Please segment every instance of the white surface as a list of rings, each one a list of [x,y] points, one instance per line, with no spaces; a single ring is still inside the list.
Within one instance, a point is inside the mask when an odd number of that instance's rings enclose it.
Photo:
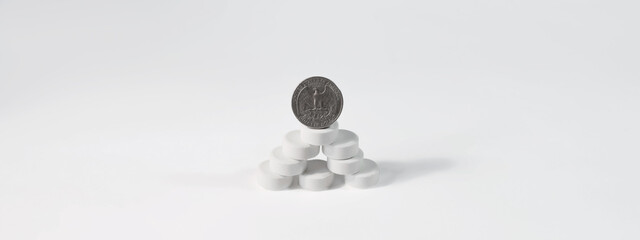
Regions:
[[[367,159],[363,159],[360,169],[357,173],[350,175],[345,175],[345,183],[351,187],[360,188],[368,188],[373,187],[378,184],[379,180],[380,171],[378,166],[373,160]]]
[[[321,1],[314,3],[271,1],[253,3],[212,1],[56,1],[0,0],[0,239],[287,239],[313,238],[422,239],[639,239],[640,123],[640,17],[638,1],[403,1],[373,2]],[[341,187],[320,193],[297,189],[273,192],[257,187],[253,173],[273,148],[280,144],[283,132],[300,127],[291,111],[290,98],[298,82],[312,75],[325,75],[339,86],[345,99],[340,125],[359,134],[362,149],[381,166],[380,185],[364,190]]]
[[[299,184],[301,188],[308,190],[317,191],[328,190],[332,184],[334,179],[334,175],[327,167],[327,162],[324,160],[315,159],[308,161],[307,166],[304,172],[298,176]]]
[[[357,172],[360,168],[361,163],[363,159],[363,151],[359,150],[357,155],[351,158],[347,159],[335,159],[327,158],[327,166],[330,171],[336,174],[344,175],[347,174],[352,174]]]
[[[357,135],[353,132],[348,130],[340,129],[336,138],[331,144],[321,146],[323,154],[329,158],[334,159],[346,159],[351,158],[357,155],[360,150],[359,145],[359,139]]]
[[[336,138],[338,133],[339,123],[336,121],[327,128],[323,129],[312,129],[303,125],[300,130],[300,136],[302,141],[314,145],[324,145],[332,143]]]
[[[304,171],[306,166],[306,160],[299,160],[286,157],[282,152],[282,147],[277,147],[271,151],[271,153],[269,156],[269,165],[272,172],[278,174],[286,176],[293,176],[298,175]]]
[[[284,155],[290,158],[296,159],[303,160],[309,159],[318,155],[321,147],[315,145],[311,145],[308,143],[303,142],[300,136],[300,130],[295,130],[289,132],[286,134],[282,143],[282,151]]]
[[[277,174],[271,171],[269,165],[269,161],[262,161],[258,167],[256,175],[257,183],[264,188],[268,190],[282,190],[290,187],[293,180],[293,176],[285,176]]]

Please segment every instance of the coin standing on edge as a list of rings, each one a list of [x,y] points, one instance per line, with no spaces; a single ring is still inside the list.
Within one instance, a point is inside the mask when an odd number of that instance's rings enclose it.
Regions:
[[[296,117],[301,123],[310,128],[317,129],[327,128],[338,119],[342,111],[343,101],[342,93],[332,81],[323,77],[316,76],[308,78],[301,82],[295,90],[292,99],[292,109]]]

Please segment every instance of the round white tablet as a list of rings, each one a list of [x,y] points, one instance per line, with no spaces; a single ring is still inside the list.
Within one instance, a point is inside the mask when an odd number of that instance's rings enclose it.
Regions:
[[[299,130],[295,130],[287,133],[283,141],[282,147],[282,151],[284,155],[290,158],[302,160],[303,159],[308,159],[318,155],[319,151],[319,146],[311,145],[302,141]]]
[[[305,171],[299,176],[299,182],[300,186],[304,189],[316,191],[325,190],[329,188],[332,183],[334,178],[334,174],[328,170],[327,165],[325,160],[309,160],[307,163],[307,167]]]
[[[362,150],[359,150],[358,154],[352,158],[346,159],[334,159],[328,158],[327,162],[328,168],[332,173],[343,175],[348,175],[353,174],[359,171],[363,158],[363,154]]]
[[[300,132],[302,141],[314,145],[326,145],[332,143],[336,138],[339,131],[338,130],[339,125],[337,121],[336,121],[327,128],[323,129],[313,129],[306,126],[302,127]]]
[[[340,129],[336,138],[332,143],[327,145],[323,145],[322,151],[328,158],[335,159],[346,159],[354,157],[358,153],[359,149],[359,141],[358,136],[354,133],[348,130]]]
[[[264,188],[270,190],[280,190],[288,188],[292,184],[293,177],[289,176],[284,176],[273,173],[270,169],[269,165],[269,161],[263,161],[259,166],[258,172],[257,176],[258,184]]]
[[[363,159],[360,171],[354,174],[345,176],[345,180],[346,184],[352,187],[361,188],[367,188],[376,185],[379,179],[379,169],[376,163],[369,159]]]
[[[282,147],[278,147],[273,149],[269,157],[270,170],[274,173],[285,176],[293,176],[301,174],[305,169],[307,160],[299,160],[291,158],[286,157],[282,152]]]

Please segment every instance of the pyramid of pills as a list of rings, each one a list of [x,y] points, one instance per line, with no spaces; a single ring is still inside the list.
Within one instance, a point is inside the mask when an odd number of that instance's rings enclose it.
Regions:
[[[296,90],[292,103],[295,115],[303,124],[301,129],[288,132],[284,137],[281,145],[272,150],[267,160],[260,163],[257,177],[259,185],[268,190],[280,190],[289,188],[297,177],[302,189],[317,191],[329,189],[333,182],[336,174],[345,176],[346,185],[357,188],[366,188],[374,186],[379,180],[379,168],[374,161],[364,158],[364,154],[359,145],[359,138],[354,132],[340,128],[336,120],[342,108],[342,95],[331,81],[322,77],[311,77],[301,83]],[[327,160],[317,159],[321,150]]]

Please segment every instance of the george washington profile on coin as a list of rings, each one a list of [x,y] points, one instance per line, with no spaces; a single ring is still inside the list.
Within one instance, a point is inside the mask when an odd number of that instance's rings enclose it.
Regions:
[[[308,78],[301,82],[295,90],[292,99],[292,109],[297,119],[303,124],[310,128],[319,129],[328,127],[337,120],[341,113],[343,104],[343,100],[342,93],[332,81],[323,77],[316,76]]]

